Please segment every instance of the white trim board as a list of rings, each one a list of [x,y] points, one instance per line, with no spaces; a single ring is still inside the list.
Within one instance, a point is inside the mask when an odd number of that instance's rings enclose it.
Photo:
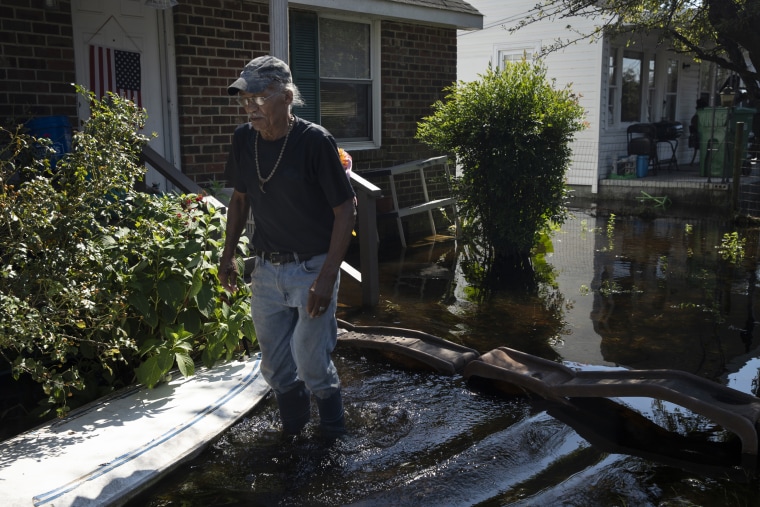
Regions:
[[[120,505],[156,482],[159,478],[198,454],[209,443],[256,406],[270,390],[260,373],[260,358],[228,362],[209,369],[200,369],[190,378],[179,377],[150,389],[140,386],[126,389],[74,411],[68,416],[0,443],[0,495],[3,507],[38,506],[99,506]]]

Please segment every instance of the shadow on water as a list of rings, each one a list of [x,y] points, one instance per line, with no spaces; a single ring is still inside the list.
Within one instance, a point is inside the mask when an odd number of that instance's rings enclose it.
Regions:
[[[343,381],[349,436],[335,443],[320,441],[311,422],[300,439],[282,444],[278,438],[276,405],[271,396],[196,459],[132,502],[130,506],[295,505],[321,506],[452,505],[500,506],[505,505],[628,505],[756,505],[760,489],[757,477],[738,466],[739,441],[713,422],[667,402],[645,398],[572,400],[572,406],[563,407],[531,397],[506,395],[485,385],[468,385],[462,377],[412,370],[376,352],[339,345],[334,356]],[[403,252],[382,249],[381,302],[374,310],[360,310],[360,287],[346,278],[341,289],[339,317],[356,325],[404,327],[423,331],[484,352],[503,345],[575,367],[673,368],[686,371],[748,393],[758,395],[760,351],[755,329],[758,250],[758,230],[742,227],[735,242],[723,235],[737,230],[732,224],[708,219],[601,217],[577,210],[538,260],[544,280],[531,291],[502,289],[480,302],[460,265],[464,247],[453,241],[416,245]],[[734,264],[720,255],[744,253]]]

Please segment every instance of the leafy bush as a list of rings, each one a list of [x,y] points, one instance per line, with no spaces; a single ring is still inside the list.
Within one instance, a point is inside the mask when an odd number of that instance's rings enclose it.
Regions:
[[[546,77],[546,69],[539,63],[522,62],[506,63],[502,70],[489,69],[478,81],[457,83],[448,88],[445,100],[433,104],[434,113],[419,122],[417,137],[425,143],[441,151],[454,154],[462,172],[457,184],[460,215],[463,221],[485,246],[488,256],[498,262],[508,262],[518,265],[529,262],[529,254],[542,232],[547,232],[550,222],[561,224],[565,216],[565,173],[570,161],[571,151],[569,144],[574,134],[583,128],[583,111],[569,87],[558,91]]]
[[[185,376],[193,373],[196,359],[210,366],[218,359],[232,356],[243,337],[254,338],[245,283],[235,295],[226,295],[217,279],[218,258],[222,247],[224,216],[200,196],[152,196],[134,191],[135,182],[143,177],[145,169],[139,162],[140,149],[148,139],[139,133],[145,123],[145,112],[114,95],[100,102],[78,86],[78,90],[90,103],[91,117],[74,137],[72,152],[59,159],[53,172],[48,161],[35,155],[41,148],[50,150],[45,140],[32,139],[21,131],[4,131],[0,164],[0,356],[11,365],[15,379],[27,374],[43,386],[46,407],[55,407],[60,416],[70,408],[136,380],[152,387],[176,365]]]

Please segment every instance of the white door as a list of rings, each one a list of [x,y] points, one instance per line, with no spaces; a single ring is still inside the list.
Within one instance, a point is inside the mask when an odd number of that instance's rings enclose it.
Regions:
[[[127,54],[128,69],[126,82],[123,77],[120,85],[139,89],[139,99],[148,116],[144,133],[150,138],[154,132],[159,136],[150,140],[150,146],[175,166],[179,167],[178,123],[176,113],[176,78],[174,62],[173,43],[167,45],[167,41],[173,41],[173,30],[171,10],[159,10],[146,6],[144,0],[73,0],[72,5],[72,20],[77,82],[92,90],[92,83],[102,83],[98,55],[106,54],[115,61]],[[170,183],[151,168],[146,176],[146,184],[163,191],[172,190]],[[78,100],[79,120],[89,118],[89,109],[86,101]],[[103,73],[109,73],[105,64]],[[128,97],[135,100],[136,95]]]

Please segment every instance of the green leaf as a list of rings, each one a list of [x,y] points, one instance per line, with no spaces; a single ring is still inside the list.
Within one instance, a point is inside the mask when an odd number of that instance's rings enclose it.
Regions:
[[[147,311],[144,315],[143,321],[151,328],[149,329],[154,329],[158,326],[159,320],[158,314],[152,306],[148,305]]]
[[[193,375],[195,371],[195,366],[193,361],[190,356],[186,353],[180,352],[175,353],[175,358],[179,369],[183,376],[186,377]]]
[[[163,333],[166,338],[166,340],[175,346],[183,342],[192,337],[192,333],[184,329],[183,325],[166,325],[164,329]]]
[[[164,374],[168,373],[172,367],[174,362],[173,356],[170,350],[166,349],[162,349],[158,355],[159,360],[159,364],[162,369]]]
[[[196,296],[200,291],[203,286],[203,274],[201,270],[196,270],[193,274],[192,283],[188,295],[188,297],[192,298]]]
[[[139,355],[147,355],[156,349],[163,344],[164,341],[153,338],[149,338],[144,341],[140,348],[138,352]]]
[[[137,381],[151,388],[156,385],[162,376],[158,363],[158,358],[154,356],[147,359],[135,370]]]
[[[158,281],[157,290],[160,298],[170,306],[179,306],[185,298],[185,290],[186,282],[174,278],[169,278],[169,279]]]
[[[145,316],[150,312],[150,302],[144,294],[135,292],[131,292],[128,296],[127,299],[130,305],[138,311],[140,315]]]
[[[243,335],[247,338],[254,344],[258,341],[257,340],[255,329],[251,318],[246,318],[242,324],[242,329]]]
[[[106,248],[114,246],[118,243],[117,242],[113,236],[108,235],[104,235],[101,239],[101,244]]]
[[[133,275],[129,281],[128,286],[134,289],[138,292],[145,294],[149,294],[153,291],[154,285],[154,280],[153,276],[147,273],[142,274],[133,270]]]
[[[139,382],[150,388],[154,387],[172,367],[174,357],[168,349],[162,349],[159,354],[149,357],[136,369],[136,375]]]
[[[241,336],[237,328],[230,328],[228,331],[224,341],[226,348],[230,351],[234,351],[237,347],[240,342]]]
[[[184,308],[177,317],[177,323],[181,325],[189,332],[196,334],[200,332],[202,325],[200,316],[197,310],[193,308]]]
[[[172,324],[176,321],[178,313],[179,308],[162,302],[160,305],[161,317],[162,321],[167,324]]]
[[[204,284],[198,293],[194,298],[198,307],[198,311],[205,317],[208,318],[212,315],[216,305],[214,291],[210,284]]]
[[[220,340],[218,334],[211,339],[210,338],[204,350],[202,358],[205,365],[210,367],[221,357],[224,352],[224,345],[222,340]]]
[[[173,352],[178,353],[188,353],[192,351],[193,347],[192,343],[191,343],[187,341],[183,341],[176,344],[175,345],[173,349]]]

